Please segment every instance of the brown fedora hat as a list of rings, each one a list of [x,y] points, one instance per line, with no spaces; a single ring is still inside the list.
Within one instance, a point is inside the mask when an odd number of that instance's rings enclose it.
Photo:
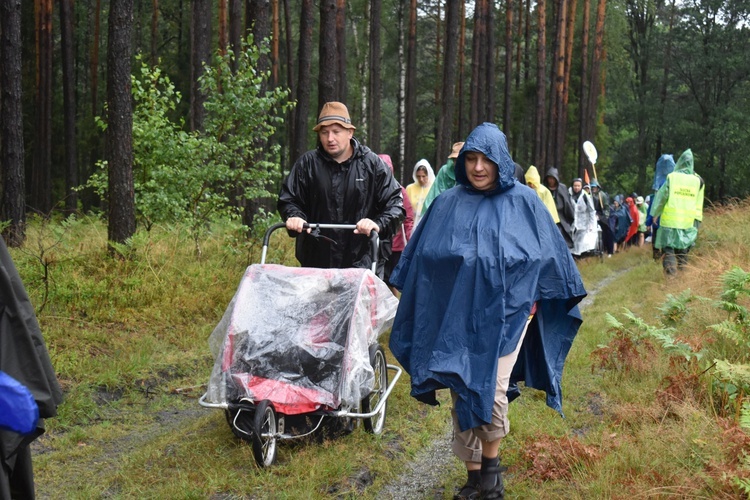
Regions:
[[[317,131],[322,127],[336,123],[345,128],[353,130],[357,128],[352,124],[347,107],[341,102],[326,102],[321,109],[316,125],[312,130]]]
[[[451,153],[450,154],[448,158],[450,159],[454,159],[458,157],[460,151],[464,144],[464,142],[457,142],[453,144]]]

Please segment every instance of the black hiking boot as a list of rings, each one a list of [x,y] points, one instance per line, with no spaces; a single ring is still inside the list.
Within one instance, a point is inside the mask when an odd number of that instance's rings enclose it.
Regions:
[[[481,498],[480,493],[480,489],[481,475],[480,470],[467,470],[467,482],[456,495],[453,496],[454,500],[477,500]]]
[[[506,470],[505,468],[500,466],[499,457],[491,459],[482,457],[481,475],[480,490],[482,499],[491,500],[500,499],[504,499],[504,486],[502,476],[502,472]]]

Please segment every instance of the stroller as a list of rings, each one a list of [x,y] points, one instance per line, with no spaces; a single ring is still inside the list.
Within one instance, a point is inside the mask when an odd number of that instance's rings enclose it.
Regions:
[[[304,437],[318,431],[325,419],[340,418],[349,429],[356,419],[360,419],[366,431],[376,434],[383,432],[388,398],[402,371],[398,366],[386,364],[385,352],[378,342],[378,336],[392,325],[398,302],[385,284],[374,274],[379,244],[377,232],[370,235],[373,269],[325,269],[288,267],[265,263],[270,235],[285,224],[275,224],[264,235],[261,262],[248,267],[231,302],[208,340],[215,362],[206,393],[198,400],[202,407],[224,410],[229,425],[236,436],[252,443],[254,458],[261,468],[275,463],[277,441]],[[313,229],[354,229],[355,225],[333,224],[308,224]],[[395,374],[389,385],[388,370]]]

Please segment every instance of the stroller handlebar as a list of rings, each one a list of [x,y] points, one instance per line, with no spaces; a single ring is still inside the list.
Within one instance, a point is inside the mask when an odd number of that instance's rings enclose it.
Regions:
[[[369,236],[371,251],[372,264],[371,269],[373,273],[377,273],[378,256],[380,239],[378,232],[372,230]],[[306,229],[319,229],[352,230],[356,229],[356,224],[312,223],[305,223],[303,227]],[[284,222],[271,225],[264,234],[261,260],[260,264],[265,264],[266,256],[271,234],[276,230],[287,227]]]

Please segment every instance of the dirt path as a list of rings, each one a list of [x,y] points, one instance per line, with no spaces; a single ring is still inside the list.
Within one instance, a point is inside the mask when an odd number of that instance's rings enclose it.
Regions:
[[[440,486],[442,484],[441,477],[447,471],[460,466],[458,459],[453,455],[450,445],[452,430],[447,421],[445,433],[437,438],[414,459],[404,474],[395,481],[389,484],[378,494],[378,498],[393,500],[398,499],[443,499],[445,490]],[[616,272],[587,289],[588,294],[579,305],[582,312],[592,303],[598,292],[630,270],[626,269]]]

